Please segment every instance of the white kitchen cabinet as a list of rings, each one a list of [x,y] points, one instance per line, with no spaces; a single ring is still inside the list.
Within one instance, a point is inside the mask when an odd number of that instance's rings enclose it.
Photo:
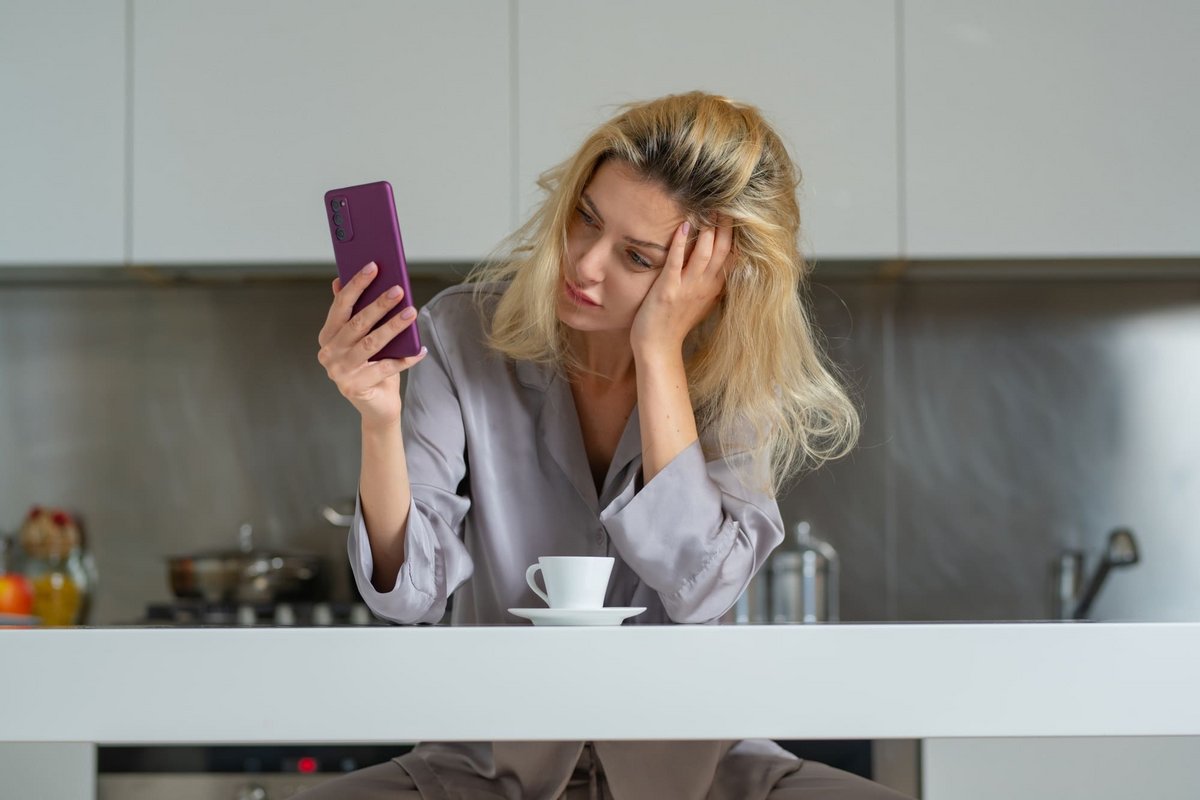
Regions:
[[[789,2],[754,0],[735,4],[713,0],[646,3],[630,0],[599,3],[517,0],[518,99],[517,206],[524,216],[531,211],[539,196],[536,175],[572,154],[592,128],[615,113],[617,104],[696,89],[723,94],[758,106],[777,127],[801,169],[802,246],[809,255],[850,258],[895,257],[899,252],[894,4],[866,0]]]
[[[97,763],[96,746],[90,743],[20,743],[0,742],[0,785],[3,798],[53,798],[57,800],[92,800],[96,798],[97,776]]]
[[[1014,800],[1125,800],[1129,798],[1156,798],[1176,800],[1200,797],[1200,737],[1178,736],[1144,736],[1140,737],[1082,737],[925,739],[921,747],[922,800]]]
[[[904,174],[906,205],[906,255],[913,258],[1140,256],[1194,256],[1200,253],[1200,161],[1194,154],[1200,135],[1200,4],[1187,0],[1150,0],[1133,4],[1119,0],[1013,0],[903,0]]]
[[[59,2],[5,3],[0,18],[0,184],[0,267],[88,263],[122,263],[125,253],[126,10],[124,0],[99,0],[89,3]]]
[[[511,108],[509,7],[505,3],[361,0],[353,3],[218,0],[194,3],[133,0],[133,72],[132,260],[136,263],[273,263],[333,261],[323,212],[323,193],[330,188],[384,179],[392,182],[407,254],[413,260],[470,260],[488,251],[509,229],[511,218]]]

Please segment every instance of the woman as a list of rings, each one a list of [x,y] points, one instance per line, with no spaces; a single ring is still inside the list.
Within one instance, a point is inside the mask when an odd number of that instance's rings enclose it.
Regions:
[[[363,418],[359,500],[347,547],[359,590],[376,614],[399,623],[438,622],[453,592],[452,622],[515,624],[506,608],[536,604],[524,580],[526,567],[545,555],[610,555],[616,557],[605,605],[647,606],[633,624],[712,622],[729,609],[785,533],[773,493],[788,474],[847,452],[857,436],[857,413],[819,354],[799,296],[807,267],[798,251],[797,172],[780,140],[754,108],[721,97],[695,92],[627,106],[588,138],[575,156],[540,178],[544,204],[466,284],[443,292],[419,312],[424,353],[411,359],[368,362],[367,358],[414,320],[398,315],[374,332],[370,328],[401,298],[385,296],[351,317],[353,302],[375,276],[370,265],[344,287],[334,280],[334,299],[320,337],[319,362]],[[794,757],[770,741],[737,742],[555,742],[423,743],[404,757],[333,780],[305,797],[509,797],[614,796],[620,798],[897,798],[897,793],[850,774]],[[399,375],[413,366],[402,403]]]

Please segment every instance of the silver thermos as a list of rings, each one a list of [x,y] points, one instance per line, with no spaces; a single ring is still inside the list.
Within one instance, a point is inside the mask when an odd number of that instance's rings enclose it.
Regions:
[[[810,524],[802,520],[794,526],[795,541],[793,548],[776,550],[739,599],[727,620],[738,624],[755,623],[810,623],[839,621],[839,557],[830,544],[812,535]]]

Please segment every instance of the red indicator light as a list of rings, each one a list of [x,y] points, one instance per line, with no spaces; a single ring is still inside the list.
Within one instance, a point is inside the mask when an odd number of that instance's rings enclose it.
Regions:
[[[300,757],[297,762],[297,768],[298,772],[307,774],[318,772],[318,763],[316,759],[312,757]]]

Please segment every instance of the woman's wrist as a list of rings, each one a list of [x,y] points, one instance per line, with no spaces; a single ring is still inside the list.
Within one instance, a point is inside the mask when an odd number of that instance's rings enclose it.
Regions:
[[[382,422],[369,422],[364,418],[361,422],[361,433],[364,439],[385,440],[393,437],[401,431],[401,423],[399,419]]]
[[[682,342],[677,343],[670,341],[664,342],[634,344],[633,349],[635,364],[641,368],[658,368],[683,363],[683,347]]]

